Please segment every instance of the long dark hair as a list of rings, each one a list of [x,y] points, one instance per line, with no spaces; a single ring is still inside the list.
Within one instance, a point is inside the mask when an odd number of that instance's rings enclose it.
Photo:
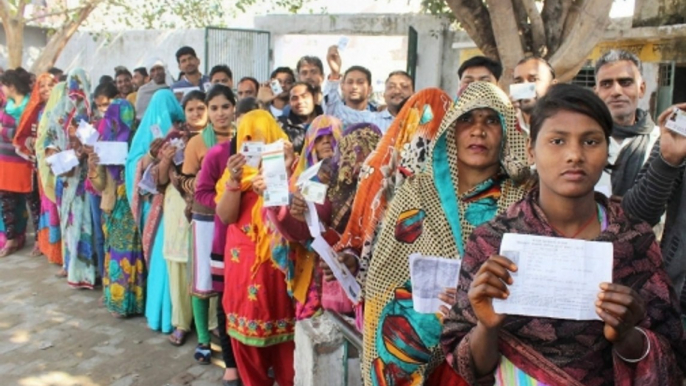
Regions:
[[[6,70],[0,78],[0,83],[8,87],[14,86],[18,93],[25,96],[31,94],[31,85],[32,81],[31,74],[20,66],[16,70]]]

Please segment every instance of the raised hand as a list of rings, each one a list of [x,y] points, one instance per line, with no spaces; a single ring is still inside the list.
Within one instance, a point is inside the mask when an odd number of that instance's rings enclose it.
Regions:
[[[491,329],[500,327],[506,316],[495,313],[492,303],[493,298],[506,299],[509,295],[509,291],[506,284],[512,285],[514,282],[510,272],[516,272],[518,268],[512,261],[503,256],[493,255],[483,264],[475,276],[474,280],[471,284],[468,295],[471,304],[477,318],[485,327]]]
[[[610,283],[603,283],[600,285],[601,291],[595,304],[596,308],[596,312],[605,323],[604,334],[607,340],[613,343],[619,342],[645,318],[646,314],[645,303],[637,292],[630,288],[622,285]]]
[[[674,112],[675,108],[686,111],[686,103],[682,103],[671,107],[661,114],[657,120],[661,130],[660,147],[661,154],[665,161],[674,166],[679,166],[686,158],[686,136],[680,134],[666,128],[665,124]]]

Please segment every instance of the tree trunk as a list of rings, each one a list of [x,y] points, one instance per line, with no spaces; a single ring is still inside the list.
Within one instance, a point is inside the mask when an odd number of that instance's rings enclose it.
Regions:
[[[515,18],[515,14],[511,0],[486,0],[491,18],[493,31],[497,45],[499,56],[504,69],[503,75],[500,80],[501,87],[507,88],[512,81],[514,68],[520,59],[524,58],[524,52],[520,38],[517,22]]]
[[[31,71],[35,73],[41,73],[46,71],[53,66],[63,49],[82,23],[86,20],[91,13],[103,0],[93,0],[78,11],[76,17],[66,22],[51,36],[46,46],[33,64]]]
[[[14,19],[7,22],[3,19],[3,25],[6,37],[6,45],[8,53],[8,69],[13,69],[22,66],[24,38],[24,26],[23,22]]]

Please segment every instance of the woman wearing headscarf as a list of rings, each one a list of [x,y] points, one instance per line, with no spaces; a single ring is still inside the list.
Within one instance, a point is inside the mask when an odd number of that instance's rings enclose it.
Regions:
[[[288,206],[268,208],[267,212],[278,233],[285,238],[288,243],[275,248],[276,263],[285,272],[289,292],[296,302],[296,319],[301,320],[309,318],[321,312],[322,281],[322,274],[316,263],[317,255],[308,245],[311,240],[311,236],[302,216],[302,212],[295,217],[291,214]],[[336,118],[332,116],[323,115],[314,119],[306,132],[302,152],[296,165],[290,177],[290,190],[294,196],[293,200],[304,204],[297,182],[303,172],[321,161],[327,160],[333,157],[341,136],[342,123]],[[320,220],[329,225],[331,214],[331,204],[325,201],[323,205],[315,204]],[[254,185],[264,185],[261,176],[255,180]],[[320,180],[318,176],[314,176],[316,180],[323,183],[329,182]]]
[[[40,75],[37,79],[28,103],[19,123],[13,142],[17,154],[23,158],[35,163],[36,159],[36,143],[38,127],[53,87],[57,84],[57,80],[49,72]],[[61,248],[59,244],[59,221],[57,217],[55,204],[48,199],[37,177],[37,169],[33,169],[34,190],[38,189],[40,200],[40,214],[36,231],[37,241],[32,254],[37,255],[41,253],[45,254],[50,262],[61,264],[62,260]],[[51,230],[51,219],[53,226]]]
[[[248,385],[271,385],[274,381],[268,375],[268,369],[273,368],[276,382],[282,386],[289,386],[294,384],[294,369],[293,365],[294,347],[293,338],[295,322],[293,306],[287,292],[284,273],[272,264],[269,230],[263,216],[263,199],[253,191],[252,181],[258,174],[258,169],[246,164],[246,159],[241,153],[230,156],[226,170],[217,187],[220,191],[217,213],[223,223],[229,224],[225,254],[225,277],[226,283],[223,300],[228,321],[227,326],[234,350],[241,379]],[[259,141],[268,144],[288,138],[268,111],[255,110],[242,117],[237,131],[237,148],[242,149],[246,141]],[[294,159],[285,159],[287,166]]]
[[[564,386],[599,385],[682,385],[686,371],[686,338],[679,316],[678,301],[665,270],[654,233],[648,224],[628,219],[618,204],[593,191],[607,165],[609,144],[613,123],[611,115],[604,102],[591,91],[573,85],[556,85],[539,101],[532,115],[528,156],[536,165],[538,186],[504,213],[474,231],[467,245],[461,268],[456,304],[445,321],[441,342],[449,362],[469,384]],[[596,301],[588,307],[594,307],[599,320],[575,320],[495,314],[492,299],[506,299],[511,285],[525,272],[525,266],[518,267],[509,259],[498,254],[504,233],[523,234],[613,243],[612,283],[600,283]]]
[[[158,162],[158,154],[165,141],[161,138],[155,138],[154,132],[166,136],[176,123],[185,122],[184,112],[172,92],[168,90],[159,90],[153,96],[141,123],[135,133],[127,159],[125,171],[127,196],[137,225],[142,231],[142,245],[148,269],[148,276],[145,313],[149,328],[169,334],[172,330],[172,306],[169,285],[169,276],[164,256],[165,236],[164,229],[160,226],[163,222],[163,212],[164,194],[146,191],[138,187],[145,172],[149,166]]]
[[[35,149],[38,182],[41,189],[41,214],[39,223],[38,242],[41,249],[51,263],[63,265],[63,248],[60,224],[59,211],[57,205],[55,186],[56,186],[56,179],[46,161],[46,141],[49,127],[55,108],[65,95],[66,89],[66,82],[61,82],[54,87],[46,104],[39,122],[36,136]],[[58,274],[59,276],[66,275],[66,269],[62,268]]]
[[[76,129],[80,121],[90,122],[91,117],[90,98],[90,82],[87,75],[83,69],[74,69],[69,73],[66,83],[66,94],[57,105],[51,114],[45,142],[46,156],[73,149],[79,159],[79,164],[67,173],[56,177],[56,191],[64,253],[64,258],[68,282],[72,287],[93,289],[96,277],[96,262],[94,258],[93,239],[93,225],[90,209],[87,201],[85,188],[88,170],[86,150],[76,136]]]
[[[0,78],[0,85],[7,100],[0,115],[0,203],[4,228],[4,236],[0,243],[0,257],[5,257],[15,252],[23,247],[25,240],[25,230],[26,226],[24,213],[28,202],[35,230],[38,228],[38,220],[40,213],[40,201],[34,177],[32,162],[20,156],[15,150],[13,140],[16,134],[17,127],[29,101],[29,95],[31,91],[31,75],[20,67],[15,70],[7,70]],[[34,247],[33,256],[41,253]]]
[[[407,101],[371,156],[367,159],[362,170],[350,217],[354,221],[349,221],[340,241],[334,248],[338,251],[350,255],[359,256],[358,279],[363,288],[367,271],[372,254],[371,245],[378,232],[379,225],[396,190],[408,176],[424,170],[429,148],[446,113],[453,103],[449,95],[438,89],[426,89],[417,93]]]
[[[370,385],[383,380],[393,385],[416,385],[463,384],[462,380],[446,365],[438,343],[442,326],[440,314],[424,314],[416,312],[413,307],[409,265],[409,256],[414,253],[448,259],[460,259],[464,254],[464,244],[474,228],[489,220],[523,197],[526,188],[516,182],[525,178],[529,170],[525,162],[525,139],[515,128],[516,115],[507,95],[494,84],[477,82],[469,85],[445,116],[428,150],[425,171],[416,174],[405,182],[396,193],[385,215],[368,272],[365,289],[363,371],[365,383]]]
[[[89,172],[88,177],[93,187],[101,194],[100,207],[102,211],[105,240],[104,250],[105,255],[102,279],[104,296],[104,304],[112,315],[119,318],[142,314],[145,306],[145,265],[139,230],[133,217],[126,193],[123,166],[105,166],[100,164],[98,155],[93,151],[89,157]],[[129,142],[132,138],[132,127],[135,117],[133,107],[128,101],[119,98],[112,101],[98,126],[101,142]]]
[[[193,208],[193,214],[200,216],[214,216],[214,229],[211,247],[211,263],[210,272],[212,280],[212,288],[217,294],[218,299],[216,312],[222,356],[226,367],[222,378],[223,386],[236,386],[240,384],[235,357],[232,345],[226,329],[227,321],[222,301],[225,288],[224,273],[224,256],[228,226],[222,222],[216,214],[216,202],[219,198],[220,189],[217,183],[224,173],[230,156],[235,153],[236,145],[235,133],[231,140],[216,145],[209,149],[206,154],[196,180]],[[253,110],[259,109],[253,98],[247,98],[237,104],[236,109],[237,122],[239,123],[243,115]],[[252,103],[246,103],[247,99],[252,99]]]
[[[198,338],[198,344],[194,356],[196,360],[203,364],[209,364],[211,360],[210,331],[217,329],[216,312],[216,292],[212,289],[211,264],[211,251],[214,222],[214,216],[193,212],[192,219],[190,273],[190,290],[193,314]],[[186,179],[184,186],[184,195],[187,199],[187,211],[191,213],[196,184],[196,179],[207,151],[215,145],[228,142],[234,133],[235,96],[229,87],[221,85],[215,85],[208,92],[205,101],[208,111],[209,125],[196,136],[189,141],[185,151],[182,173]]]

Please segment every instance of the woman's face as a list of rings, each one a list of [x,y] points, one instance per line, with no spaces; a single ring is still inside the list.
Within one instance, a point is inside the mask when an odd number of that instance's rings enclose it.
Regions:
[[[529,161],[535,164],[539,175],[541,193],[545,190],[559,196],[571,198],[579,198],[592,193],[608,161],[608,146],[604,132],[599,123],[587,116],[579,113],[567,111],[559,111],[543,122],[535,143],[529,143],[528,148]]]
[[[234,117],[234,106],[225,96],[220,94],[209,101],[209,120],[217,130],[225,130],[229,129]]]
[[[208,118],[207,106],[205,105],[204,101],[198,100],[191,100],[187,102],[184,110],[187,122],[194,130],[198,130],[203,128],[207,126]]]
[[[40,99],[42,103],[46,103],[49,98],[50,94],[52,90],[55,85],[55,83],[54,79],[50,78],[46,78],[42,80],[41,81],[39,85],[39,91]]]
[[[459,166],[483,170],[499,165],[503,131],[501,122],[499,116],[495,111],[488,108],[482,108],[473,110],[464,114],[458,118],[455,127],[455,136]]]
[[[330,133],[326,135],[320,136],[315,139],[315,144],[314,148],[317,155],[317,159],[321,160],[326,159],[332,157],[334,153],[333,148],[333,137]]]
[[[107,110],[109,107],[112,101],[113,100],[104,95],[100,95],[94,99],[96,106],[101,115],[104,115]]]

